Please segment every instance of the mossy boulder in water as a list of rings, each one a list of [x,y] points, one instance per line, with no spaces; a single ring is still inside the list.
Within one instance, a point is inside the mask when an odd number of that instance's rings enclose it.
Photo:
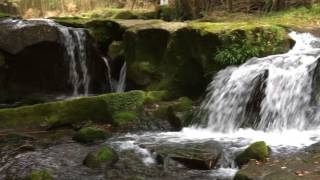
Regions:
[[[54,179],[47,170],[41,170],[37,171],[34,171],[28,176],[23,179],[25,180],[54,180]]]
[[[84,165],[91,168],[103,168],[107,166],[109,166],[113,164],[118,160],[118,156],[114,149],[111,148],[111,147],[104,145],[104,146],[95,151],[89,153],[86,157],[83,162]]]
[[[238,166],[241,166],[247,163],[252,159],[254,159],[260,161],[264,161],[270,154],[270,150],[266,144],[265,142],[261,141],[260,142],[256,142],[250,145],[250,146],[237,156],[235,160]]]
[[[101,141],[109,137],[108,133],[104,130],[99,128],[91,127],[85,127],[81,129],[74,135],[73,140],[78,141],[76,142],[87,143],[92,143],[100,140]]]

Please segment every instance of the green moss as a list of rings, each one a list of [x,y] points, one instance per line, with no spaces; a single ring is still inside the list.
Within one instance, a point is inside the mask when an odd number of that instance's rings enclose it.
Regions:
[[[130,11],[122,11],[117,13],[112,17],[115,19],[137,19],[138,17],[138,16],[134,14]]]
[[[107,138],[108,136],[106,131],[102,129],[93,127],[86,127],[81,129],[74,135],[73,140],[74,140],[78,142],[85,143],[91,143],[99,140],[103,140]]]
[[[123,44],[122,41],[115,41],[111,43],[108,49],[108,55],[113,59],[114,59],[120,56],[123,56],[124,50]]]
[[[114,118],[114,123],[119,126],[129,125],[129,124],[133,123],[138,120],[138,117],[136,113],[134,112],[120,112],[115,114],[114,113],[113,120]]]
[[[41,170],[37,171],[34,171],[31,173],[32,174],[24,178],[24,180],[53,180],[53,178],[47,170]]]
[[[146,92],[145,97],[145,102],[148,103],[153,103],[161,101],[167,100],[171,99],[168,96],[168,92],[166,91],[148,91],[150,92]]]
[[[192,109],[193,103],[193,101],[187,97],[182,97],[178,99],[177,103],[176,103],[172,106],[173,110],[179,112],[183,111],[187,111],[191,109]]]
[[[7,18],[12,16],[6,13],[0,12],[0,19],[3,18]]]
[[[261,141],[260,142],[256,142],[250,145],[250,146],[237,156],[235,160],[239,167],[247,163],[251,159],[255,159],[259,161],[262,161],[266,159],[269,155],[269,149],[265,142]]]
[[[113,163],[118,160],[117,154],[113,149],[105,145],[104,146],[99,149],[99,150],[89,153],[86,157],[83,163],[85,165],[88,167],[93,168],[98,168],[103,166],[101,165],[109,165]]]
[[[233,180],[252,180],[249,178],[245,175],[239,172],[237,172]]]
[[[102,97],[107,104],[110,109],[110,111],[114,114],[125,111],[130,112],[140,112],[143,108],[143,107],[145,100],[145,93],[142,91],[129,91],[131,92],[121,93],[113,93],[106,95]]]
[[[89,121],[109,123],[112,124],[112,115],[118,112],[129,111],[138,113],[142,110],[145,100],[145,93],[142,91],[133,91],[125,93],[114,93],[92,97],[88,97],[77,99],[48,103],[9,109],[0,109],[0,122],[1,120],[0,128],[29,127],[34,127],[45,126],[50,128],[54,128],[83,121]]]

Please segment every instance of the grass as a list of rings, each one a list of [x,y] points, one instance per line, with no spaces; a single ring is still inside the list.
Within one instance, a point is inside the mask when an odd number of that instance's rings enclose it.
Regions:
[[[219,31],[227,29],[229,30],[236,29],[241,29],[254,27],[259,26],[273,26],[278,25],[293,28],[309,28],[315,27],[320,25],[320,4],[316,4],[309,8],[303,7],[297,8],[293,8],[285,11],[266,13],[268,14],[251,14],[239,13],[217,12],[213,13],[202,19],[197,22],[192,22],[191,25],[200,28],[204,28],[210,31]]]

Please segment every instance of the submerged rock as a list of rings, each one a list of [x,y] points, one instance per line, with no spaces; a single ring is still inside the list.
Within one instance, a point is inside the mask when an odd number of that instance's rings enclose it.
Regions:
[[[118,159],[117,152],[116,154],[115,150],[107,146],[103,146],[97,150],[88,154],[84,160],[83,164],[88,167],[93,168],[105,168],[115,163]]]
[[[153,147],[149,148],[157,154],[157,159],[159,163],[163,164],[165,169],[170,167],[169,161],[170,159],[175,161],[191,169],[204,170],[209,170],[215,168],[218,161],[222,153],[222,149],[219,143],[214,141],[207,141],[209,142],[189,143],[178,143],[166,144]]]
[[[93,142],[105,140],[109,136],[107,132],[104,130],[99,128],[91,127],[86,127],[81,129],[74,135],[73,140],[74,140],[78,142],[85,143],[93,143]]]
[[[256,142],[250,145],[250,146],[237,156],[235,160],[238,166],[241,166],[247,163],[252,159],[258,160],[259,161],[263,161],[270,155],[270,151],[268,147],[265,142],[261,141],[260,142]]]

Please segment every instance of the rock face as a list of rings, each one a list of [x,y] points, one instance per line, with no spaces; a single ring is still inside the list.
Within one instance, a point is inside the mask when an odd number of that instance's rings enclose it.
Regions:
[[[58,25],[46,20],[33,20],[27,21],[21,20],[5,19],[0,22],[0,87],[0,102],[4,102],[8,103],[14,101],[30,96],[65,95],[72,93],[72,85],[70,81],[70,72],[68,59],[66,56],[66,51],[65,42],[67,39],[63,37],[59,29]],[[108,86],[106,76],[107,69],[101,57],[101,55],[92,37],[87,32],[87,42],[84,42],[87,48],[85,49],[87,56],[87,69],[91,80],[89,89],[91,93],[96,93],[108,91]]]

